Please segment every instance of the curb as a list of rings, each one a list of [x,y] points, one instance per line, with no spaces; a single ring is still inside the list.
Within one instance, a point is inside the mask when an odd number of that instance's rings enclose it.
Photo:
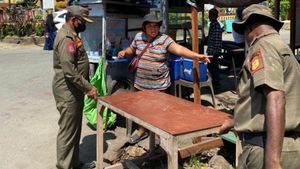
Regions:
[[[34,45],[43,46],[45,39],[46,38],[42,36],[42,37],[33,36],[25,37],[10,36],[6,36],[5,38],[1,40],[1,42],[17,44],[28,45]]]

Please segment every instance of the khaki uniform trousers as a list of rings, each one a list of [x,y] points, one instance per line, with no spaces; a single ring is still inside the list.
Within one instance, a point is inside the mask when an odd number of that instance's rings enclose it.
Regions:
[[[281,164],[283,169],[300,169],[300,138],[284,137],[282,153],[281,154]],[[257,146],[249,144],[244,144],[243,147],[243,151],[239,158],[239,163],[237,169],[263,169],[264,163],[264,148]]]
[[[57,108],[60,113],[60,118],[58,122],[59,128],[57,139],[57,163],[56,165],[57,169],[72,169],[76,168],[80,166],[79,155],[79,145],[81,133],[82,121],[83,101],[83,97],[82,100],[73,101],[69,102],[63,101],[57,102]]]

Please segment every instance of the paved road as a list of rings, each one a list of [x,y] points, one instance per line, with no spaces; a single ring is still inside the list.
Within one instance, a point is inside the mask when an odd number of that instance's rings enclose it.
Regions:
[[[0,159],[1,169],[51,169],[55,168],[56,152],[56,136],[58,128],[57,122],[59,114],[55,107],[54,99],[52,95],[51,84],[53,75],[52,64],[52,51],[43,51],[41,47],[35,46],[23,46],[0,43],[0,123]],[[95,160],[95,132],[87,128],[84,120],[81,148],[81,154],[83,162],[89,162]]]

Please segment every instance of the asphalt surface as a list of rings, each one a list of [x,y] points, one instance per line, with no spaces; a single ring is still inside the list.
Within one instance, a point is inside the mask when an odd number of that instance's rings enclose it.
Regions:
[[[54,99],[52,93],[51,84],[53,75],[52,62],[52,51],[43,51],[42,47],[34,46],[25,46],[0,43],[0,108],[0,169],[51,169],[55,168],[56,156],[56,136],[58,128],[57,122],[59,117],[59,113],[56,109]],[[84,162],[90,162],[95,160],[95,132],[91,130],[85,125],[86,121],[84,120],[82,139],[80,147],[82,160]]]

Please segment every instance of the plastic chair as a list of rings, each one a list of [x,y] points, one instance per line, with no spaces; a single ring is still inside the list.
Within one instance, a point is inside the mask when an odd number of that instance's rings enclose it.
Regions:
[[[181,98],[182,96],[181,86],[190,87],[188,88],[193,88],[193,82],[188,81],[180,79],[175,81],[174,80],[175,92],[175,96]],[[214,108],[216,108],[215,99],[214,91],[212,83],[212,79],[210,74],[208,71],[207,76],[207,80],[199,83],[201,89],[203,87],[207,87],[209,88],[211,92],[211,96]],[[178,95],[178,96],[177,95],[177,86],[179,86]]]

